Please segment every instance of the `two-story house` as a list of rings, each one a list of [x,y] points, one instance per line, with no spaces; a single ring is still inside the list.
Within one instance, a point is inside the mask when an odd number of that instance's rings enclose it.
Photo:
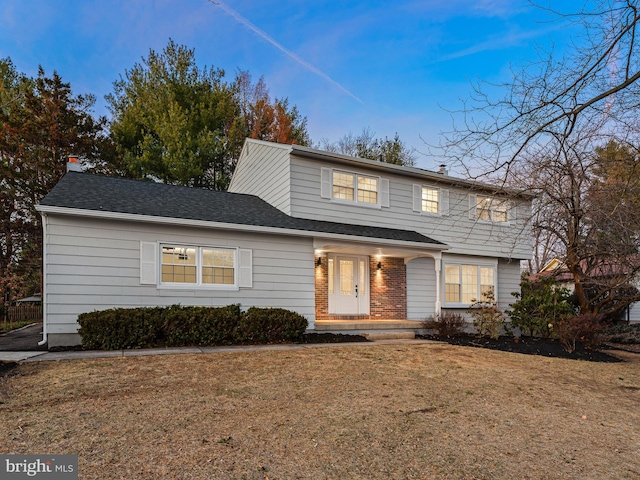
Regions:
[[[45,336],[51,346],[79,344],[77,317],[80,313],[108,308],[179,304],[216,306],[238,303],[243,307],[280,307],[297,311],[308,319],[310,331],[343,328],[357,330],[363,325],[405,328],[445,309],[463,312],[474,302],[492,292],[503,309],[512,299],[511,292],[519,290],[520,260],[531,258],[531,238],[527,226],[531,197],[435,172],[355,158],[294,145],[283,145],[247,139],[227,193],[69,172],[39,204],[44,230],[44,286]]]

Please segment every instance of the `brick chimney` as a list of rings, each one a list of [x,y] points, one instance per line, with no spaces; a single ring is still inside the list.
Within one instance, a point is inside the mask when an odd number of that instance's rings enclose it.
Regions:
[[[67,167],[66,171],[69,172],[71,171],[80,172],[82,171],[81,165],[80,165],[78,156],[74,155],[69,155],[68,160]]]

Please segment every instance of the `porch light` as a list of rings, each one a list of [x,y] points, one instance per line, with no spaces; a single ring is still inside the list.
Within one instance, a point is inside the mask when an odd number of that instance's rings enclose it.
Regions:
[[[381,270],[382,269],[382,265],[380,261],[377,264],[377,270]]]
[[[322,264],[322,258],[320,257],[319,256],[316,262],[316,267],[320,267]]]

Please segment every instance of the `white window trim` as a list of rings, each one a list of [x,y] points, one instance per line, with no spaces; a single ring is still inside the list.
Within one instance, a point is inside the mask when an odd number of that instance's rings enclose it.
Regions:
[[[321,197],[329,199],[333,203],[358,206],[368,208],[380,209],[384,207],[389,207],[389,180],[379,176],[336,168],[327,168],[323,167],[321,170]],[[354,200],[349,200],[334,198],[333,193],[333,173],[336,172],[354,176]],[[377,179],[377,203],[373,203],[361,202],[357,200],[358,196],[358,177],[365,177]]]
[[[158,254],[157,258],[158,266],[157,289],[164,289],[195,290],[212,290],[235,291],[239,290],[239,264],[238,266],[239,255],[238,248],[225,246],[195,245],[189,245],[176,242],[158,242]],[[184,283],[162,282],[162,250],[163,246],[193,248],[197,250],[196,261],[196,273],[197,283]],[[234,284],[210,284],[202,283],[202,249],[223,250],[232,251],[234,255]]]
[[[501,226],[508,226],[515,225],[517,222],[516,204],[513,200],[503,199],[499,197],[491,195],[473,194],[469,194],[469,218],[479,223]],[[480,219],[477,215],[477,197],[490,198],[492,205],[490,212],[492,220],[486,220]],[[506,205],[506,221],[497,221],[493,220],[494,216],[494,212],[493,201],[504,202]]]
[[[497,303],[498,299],[498,268],[497,263],[493,264],[492,263],[467,261],[447,261],[443,260],[442,265],[442,286],[441,290],[442,300],[442,308],[468,308],[473,304],[466,302],[446,302],[446,267],[451,266],[457,266],[461,270],[461,266],[472,266],[477,267],[478,282],[477,283],[477,298],[480,299],[481,277],[481,268],[489,268],[493,269],[493,284],[495,300]],[[460,270],[460,276],[462,273]]]
[[[449,190],[434,186],[425,184],[413,184],[413,211],[426,216],[449,216]],[[438,191],[438,212],[436,213],[422,210],[422,194],[424,188],[434,190]]]

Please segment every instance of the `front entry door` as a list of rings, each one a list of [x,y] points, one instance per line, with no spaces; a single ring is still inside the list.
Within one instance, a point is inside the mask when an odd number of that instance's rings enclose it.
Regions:
[[[369,264],[368,257],[336,255],[329,257],[329,313],[339,315],[369,315]]]

